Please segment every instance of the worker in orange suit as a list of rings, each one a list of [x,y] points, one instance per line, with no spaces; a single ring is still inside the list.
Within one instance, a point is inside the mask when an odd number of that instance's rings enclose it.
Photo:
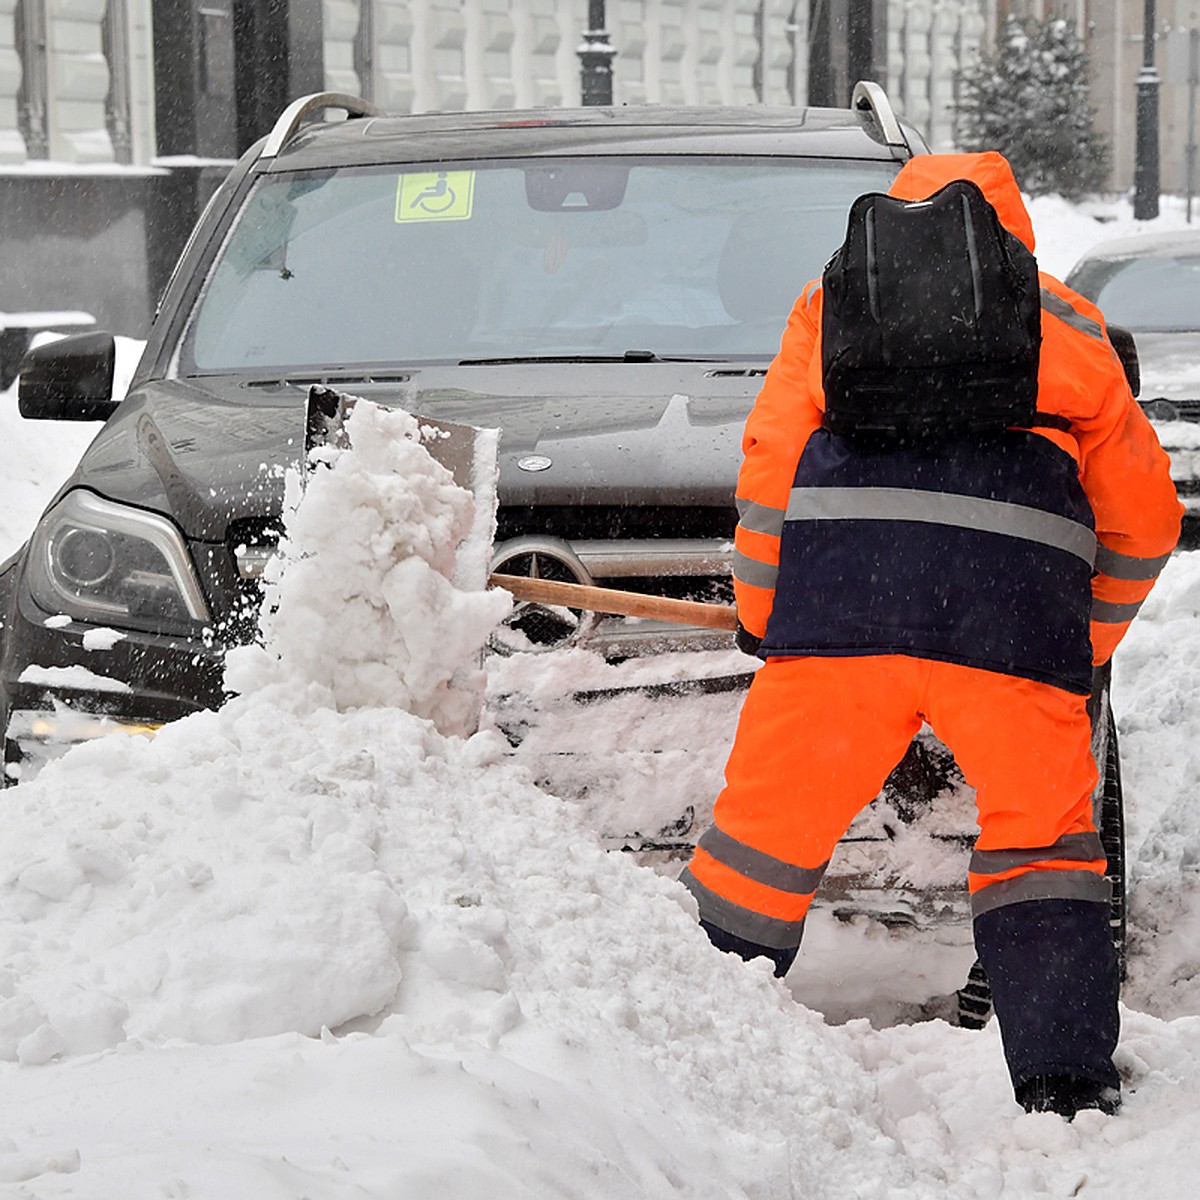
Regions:
[[[1090,802],[1097,779],[1087,707],[1095,668],[1107,663],[1178,540],[1181,513],[1164,451],[1132,395],[1097,308],[1040,271],[1042,341],[1036,372],[1037,411],[1048,420],[986,440],[890,450],[858,447],[823,425],[822,286],[815,280],[799,298],[744,432],[734,567],[740,645],[764,659],[747,694],[714,817],[683,876],[712,943],[745,958],[768,957],[781,977],[797,955],[807,911],[836,844],[858,812],[872,800],[924,722],[948,745],[977,796],[979,833],[968,871],[975,943],[990,982],[1016,1099],[1027,1109],[1074,1115],[1081,1107],[1116,1112],[1120,1083],[1111,1058],[1119,1033],[1117,965],[1109,927],[1110,884]],[[900,170],[890,195],[922,202],[955,179],[977,184],[1007,230],[1033,251],[1033,228],[1009,164],[999,153],[916,156]]]

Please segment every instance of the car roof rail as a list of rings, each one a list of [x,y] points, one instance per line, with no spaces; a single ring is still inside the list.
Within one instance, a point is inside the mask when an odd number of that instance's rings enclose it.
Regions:
[[[278,117],[264,144],[259,158],[272,158],[278,155],[296,134],[303,123],[314,113],[332,109],[344,109],[348,119],[355,118],[385,116],[384,111],[366,99],[339,92],[323,92],[303,96],[290,103]]]
[[[876,82],[861,80],[854,85],[851,100],[851,107],[855,112],[869,113],[885,143],[897,157],[906,159],[912,155],[912,148],[906,136],[884,89]]]

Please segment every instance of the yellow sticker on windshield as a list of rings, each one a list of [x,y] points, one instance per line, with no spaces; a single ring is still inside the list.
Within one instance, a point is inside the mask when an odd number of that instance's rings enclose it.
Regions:
[[[461,220],[471,218],[475,171],[443,171],[427,173],[406,174],[399,177],[396,200],[395,219],[397,223],[411,221]]]

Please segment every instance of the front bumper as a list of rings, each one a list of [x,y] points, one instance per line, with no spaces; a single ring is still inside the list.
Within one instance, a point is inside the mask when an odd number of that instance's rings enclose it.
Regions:
[[[643,538],[571,539],[535,534],[504,540],[494,547],[491,571],[684,599],[728,603],[731,598],[732,542],[724,538]],[[688,650],[727,649],[733,642],[728,632],[660,621],[597,614],[519,602],[511,619],[493,636],[492,648],[502,653],[518,650],[547,651],[574,645],[594,650],[610,660]]]
[[[72,746],[114,735],[153,736],[164,722],[140,722],[115,716],[94,714],[85,707],[88,701],[83,695],[70,698],[57,699],[51,708],[14,708],[9,712],[5,735],[4,782],[11,784],[35,777],[47,764],[61,757]]]
[[[3,649],[0,661],[0,716],[4,731],[4,784],[30,778],[73,745],[114,734],[150,735],[164,724],[199,710],[218,707],[223,700],[223,650],[194,641],[129,631],[97,639],[96,627],[75,622],[47,624],[48,618],[18,586],[18,594],[9,604],[3,631]]]

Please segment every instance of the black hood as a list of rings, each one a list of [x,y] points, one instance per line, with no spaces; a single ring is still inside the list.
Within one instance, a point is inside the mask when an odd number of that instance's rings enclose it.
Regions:
[[[568,505],[639,503],[732,506],[742,426],[761,381],[761,370],[711,364],[575,363],[413,369],[402,382],[328,381],[342,391],[432,417],[501,430],[501,505],[553,504]],[[113,500],[170,513],[190,539],[221,541],[233,520],[274,518],[281,509],[285,470],[301,462],[308,382],[249,381],[241,376],[151,382],[131,393],[90,446],[68,486],[86,486]],[[468,373],[471,391],[461,386]]]

